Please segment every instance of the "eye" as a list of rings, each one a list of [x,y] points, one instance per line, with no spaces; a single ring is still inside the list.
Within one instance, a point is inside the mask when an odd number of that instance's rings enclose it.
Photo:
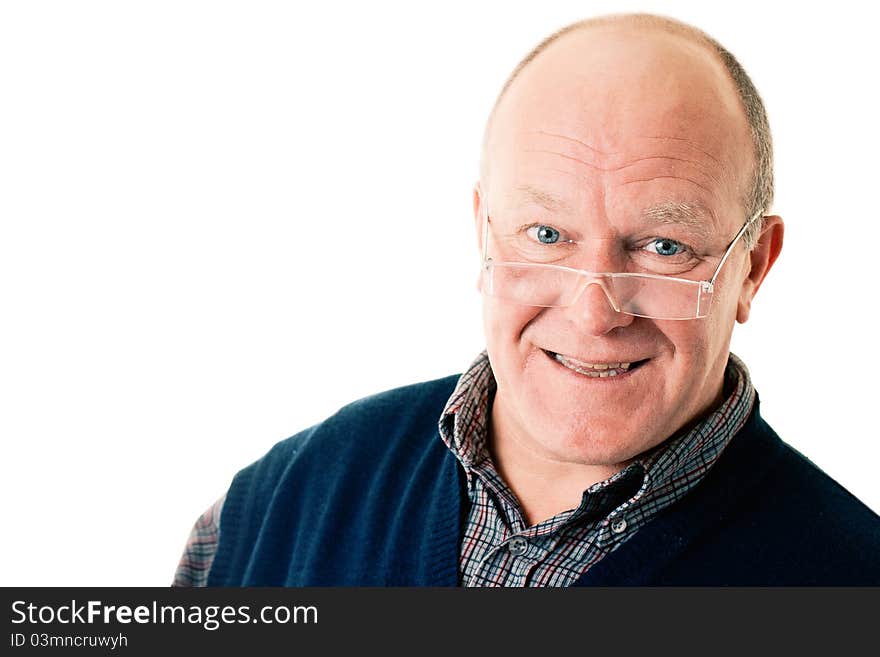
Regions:
[[[674,256],[679,255],[686,251],[687,247],[683,244],[674,240],[666,238],[658,238],[646,244],[644,248],[650,252],[663,256]]]
[[[548,225],[536,224],[528,228],[527,234],[535,239],[539,242],[545,244],[554,244],[559,242],[561,236],[558,230]]]

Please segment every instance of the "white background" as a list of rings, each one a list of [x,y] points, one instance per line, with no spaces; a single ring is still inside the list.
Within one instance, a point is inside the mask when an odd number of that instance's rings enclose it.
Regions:
[[[609,11],[650,10],[684,19],[710,32],[739,57],[766,100],[775,139],[778,187],[776,209],[788,222],[784,252],[758,296],[751,321],[734,332],[734,349],[749,365],[767,420],[786,439],[874,509],[879,510],[877,400],[877,169],[876,24],[862,2],[832,4],[665,2],[282,3],[154,1],[146,2],[4,2],[0,7],[0,480],[0,585],[168,585],[192,522],[225,490],[233,474],[278,441],[322,419],[348,401],[387,388],[460,372],[483,347],[476,282],[478,259],[470,205],[483,123],[500,85],[517,61],[544,36],[572,20]]]

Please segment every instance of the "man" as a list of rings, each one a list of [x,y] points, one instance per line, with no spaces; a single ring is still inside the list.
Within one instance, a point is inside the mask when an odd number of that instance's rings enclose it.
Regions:
[[[734,322],[746,322],[756,292],[782,250],[783,221],[767,212],[772,200],[772,156],[765,110],[746,73],[726,50],[694,28],[660,17],[634,15],[599,18],[569,26],[547,39],[519,65],[503,89],[487,124],[480,180],[474,190],[475,231],[483,262],[480,277],[487,348],[463,374],[392,390],[350,404],[329,419],[283,442],[237,475],[227,495],[199,520],[177,572],[177,585],[462,585],[466,586],[880,584],[880,518],[776,436],[760,416],[758,399],[744,364],[728,351]]]

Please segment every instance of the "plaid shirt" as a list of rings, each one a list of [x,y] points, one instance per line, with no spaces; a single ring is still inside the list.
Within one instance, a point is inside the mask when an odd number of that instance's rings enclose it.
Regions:
[[[624,543],[661,510],[674,503],[700,481],[747,419],[756,396],[745,365],[731,352],[725,374],[723,403],[689,431],[678,434],[643,454],[624,469],[585,490],[579,506],[527,527],[519,502],[495,469],[487,448],[487,423],[496,385],[486,351],[482,352],[462,374],[439,419],[440,437],[462,465],[467,478],[470,507],[460,551],[459,584],[465,586],[568,586],[598,561]],[[219,537],[222,498],[200,517],[191,533],[174,578],[173,586],[205,586]]]

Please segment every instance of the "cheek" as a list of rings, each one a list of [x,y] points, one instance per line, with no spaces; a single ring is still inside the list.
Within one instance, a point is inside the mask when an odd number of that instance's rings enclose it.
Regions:
[[[487,342],[487,346],[496,350],[509,349],[519,343],[521,335],[524,329],[541,309],[532,307],[512,304],[503,304],[493,299],[483,299],[483,322]]]
[[[704,321],[701,339],[706,349],[714,352],[723,351],[725,359],[729,348],[729,344],[736,318],[739,298],[742,287],[741,280],[738,285],[736,279],[722,282],[722,286],[717,292],[713,304],[712,311]]]
[[[735,314],[735,303],[731,311],[729,299],[724,299],[725,303],[717,303],[706,318],[687,321],[658,321],[657,325],[673,349],[672,357],[666,379],[668,394],[679,394],[686,390],[693,390],[712,385],[726,364],[731,332]],[[717,297],[715,301],[723,301]]]
[[[732,257],[725,265],[728,269],[722,272],[716,284],[716,290],[714,296],[712,312],[718,319],[729,317],[732,325],[735,319],[738,305],[745,292],[745,282],[748,276],[750,265],[750,258],[741,256],[734,261]],[[723,320],[722,325],[727,323]]]
[[[483,299],[483,321],[487,352],[496,378],[502,384],[515,380],[521,375],[527,364],[530,348],[522,339],[523,331],[541,309],[532,307],[509,304],[503,304],[491,299]]]
[[[684,321],[655,320],[655,326],[663,335],[666,348],[657,363],[658,369],[654,372],[656,389],[654,393],[668,400],[676,399],[675,404],[680,404],[679,396],[683,394],[692,395],[693,391],[705,384],[707,375],[714,361],[713,354],[712,335],[717,329],[711,314],[704,319]]]

